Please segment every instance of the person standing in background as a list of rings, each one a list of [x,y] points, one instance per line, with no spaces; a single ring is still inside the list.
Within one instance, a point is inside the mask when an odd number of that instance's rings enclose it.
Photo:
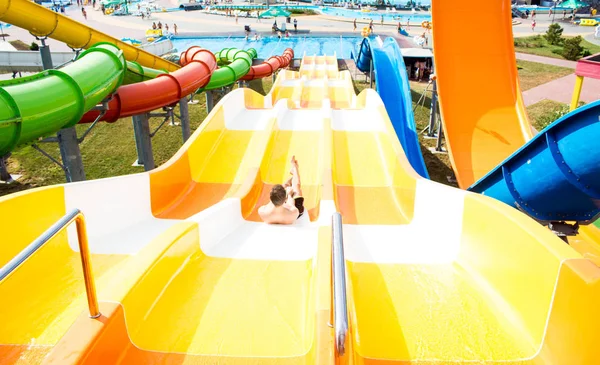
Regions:
[[[354,26],[353,30],[356,31],[357,27],[356,17],[353,22],[353,28]]]
[[[175,36],[176,35],[178,34],[177,26],[174,22],[173,27]]]

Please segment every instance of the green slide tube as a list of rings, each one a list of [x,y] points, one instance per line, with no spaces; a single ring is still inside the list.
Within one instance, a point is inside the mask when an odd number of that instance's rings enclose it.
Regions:
[[[122,84],[126,66],[122,51],[111,43],[98,43],[81,54],[76,61],[58,70],[47,70],[31,76],[0,82],[0,156],[4,156],[17,146],[54,133],[61,129],[76,125],[84,113],[91,109]]]
[[[136,83],[145,81],[156,78],[161,74],[168,73],[166,70],[158,70],[143,66],[136,62],[132,61],[127,61],[127,69],[123,83],[124,85]]]
[[[252,59],[256,57],[257,53],[255,49],[251,48],[247,50],[241,50],[234,48],[226,48],[215,54],[218,63],[223,65],[213,73],[209,82],[203,90],[211,90],[220,88],[232,84],[240,78],[246,75],[249,71],[252,65]]]

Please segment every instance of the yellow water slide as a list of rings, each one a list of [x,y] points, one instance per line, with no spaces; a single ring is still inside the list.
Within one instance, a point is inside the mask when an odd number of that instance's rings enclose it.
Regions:
[[[6,226],[0,247],[0,266],[9,260],[65,213],[77,207],[85,214],[94,276],[102,315],[96,319],[88,318],[76,233],[72,227],[41,248],[0,283],[0,312],[0,359],[10,364],[139,363],[301,364],[366,363],[431,364],[481,363],[524,364],[593,364],[600,354],[594,340],[600,323],[600,269],[528,217],[500,202],[421,179],[410,167],[379,97],[372,89],[354,96],[347,70],[327,79],[311,71],[305,74],[282,71],[267,98],[243,88],[226,95],[179,152],[165,165],[149,173],[37,189],[0,198],[0,220]],[[334,334],[330,327],[331,283],[331,216],[336,210],[342,214],[348,283],[349,342],[343,357],[334,351]],[[290,156],[298,157],[307,213],[293,226],[270,226],[257,221],[256,208],[268,201],[268,189],[288,178]],[[305,62],[325,65],[329,58],[317,57]]]
[[[329,117],[326,109],[290,109],[286,100],[275,101],[246,89],[238,89],[228,95],[215,107],[202,126],[171,161],[151,173],[45,188],[2,198],[0,202],[0,218],[14,228],[0,247],[0,266],[4,264],[65,213],[77,207],[86,215],[92,264],[102,316],[95,320],[81,314],[86,300],[75,231],[63,232],[37,252],[9,276],[0,282],[0,298],[19,296],[17,301],[0,301],[0,358],[12,363],[178,363],[183,361],[213,363],[328,363],[331,356],[329,309],[330,218],[334,209],[329,192],[329,202],[323,202],[322,180],[330,165],[319,158],[329,152],[326,139]],[[270,186],[284,181],[289,175],[289,161],[294,154],[301,162],[303,190],[307,212],[293,227],[269,226],[257,221],[257,207],[267,202]]]
[[[32,35],[42,38],[49,37],[65,43],[75,49],[86,49],[100,42],[107,42],[117,45],[123,52],[124,57],[129,61],[135,61],[143,66],[170,71],[175,71],[179,66],[132,45],[128,44],[79,22],[37,4],[29,0],[0,0],[0,21],[29,30]]]

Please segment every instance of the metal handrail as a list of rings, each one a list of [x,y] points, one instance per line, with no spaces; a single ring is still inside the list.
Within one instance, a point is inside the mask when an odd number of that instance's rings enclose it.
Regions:
[[[78,241],[80,252],[89,310],[91,318],[97,318],[101,315],[98,304],[95,285],[93,277],[85,219],[83,213],[78,209],[74,209],[59,220],[0,269],[0,282],[12,273],[34,253],[46,243],[52,239],[73,222],[76,222]]]
[[[332,282],[333,288],[332,301],[333,323],[335,334],[335,357],[340,358],[345,355],[346,350],[348,326],[346,282],[346,276],[345,261],[343,243],[342,220],[341,214],[336,212],[332,217]]]

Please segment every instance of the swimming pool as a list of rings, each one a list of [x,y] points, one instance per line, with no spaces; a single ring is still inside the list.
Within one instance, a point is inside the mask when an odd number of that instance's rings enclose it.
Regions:
[[[217,52],[226,47],[233,47],[241,49],[255,48],[258,54],[258,58],[265,59],[275,55],[281,55],[286,48],[293,48],[296,58],[301,58],[303,54],[312,55],[337,55],[338,58],[349,59],[351,54],[359,45],[363,38],[355,36],[331,37],[321,37],[293,36],[279,40],[276,36],[264,37],[257,41],[251,39],[247,40],[243,37],[196,37],[192,38],[182,37],[176,37],[172,38],[173,45],[180,52],[185,50],[194,45],[203,47],[213,52]]]
[[[361,19],[372,19],[375,21],[380,21],[383,15],[385,21],[398,21],[405,23],[410,20],[411,23],[420,23],[424,21],[431,21],[431,15],[427,13],[418,13],[414,14],[409,12],[386,12],[382,11],[376,12],[364,12],[357,10],[352,10],[341,8],[327,7],[318,10],[327,15]]]

